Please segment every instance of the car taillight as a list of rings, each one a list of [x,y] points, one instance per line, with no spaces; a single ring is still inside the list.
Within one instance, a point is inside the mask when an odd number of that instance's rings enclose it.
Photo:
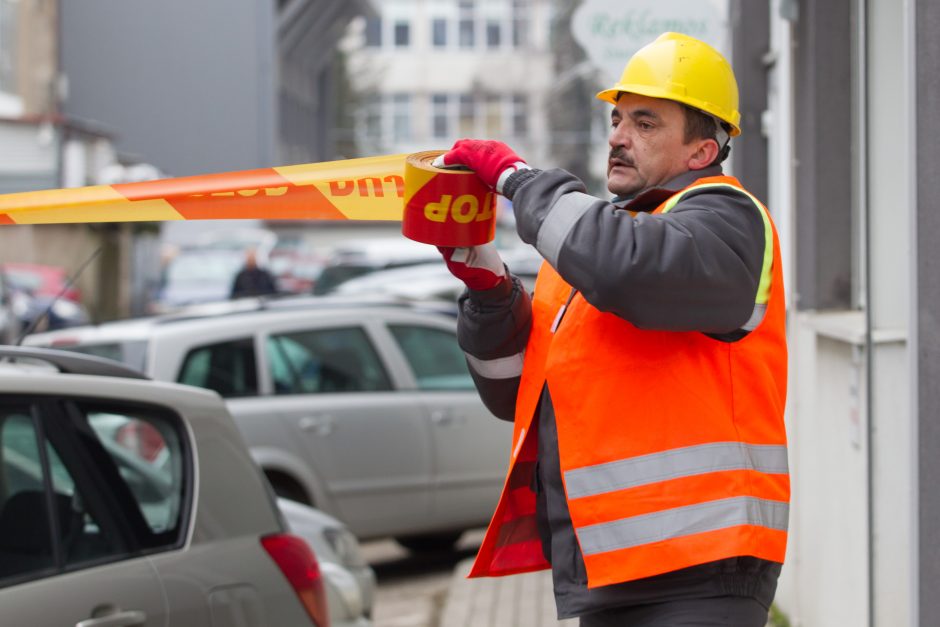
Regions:
[[[261,538],[261,543],[290,583],[308,613],[318,627],[329,627],[329,620],[326,595],[320,569],[314,553],[303,539],[290,534],[276,534]]]

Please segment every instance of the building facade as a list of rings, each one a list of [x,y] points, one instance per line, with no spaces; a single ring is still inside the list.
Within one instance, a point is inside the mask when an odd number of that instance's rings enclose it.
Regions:
[[[769,41],[762,59],[767,72],[767,111],[762,122],[768,146],[769,202],[775,208],[787,255],[791,362],[788,410],[793,496],[790,548],[777,600],[792,625],[934,625],[940,615],[940,525],[940,421],[940,393],[935,382],[940,371],[940,286],[936,237],[940,232],[937,206],[940,126],[940,73],[940,7],[932,0],[773,0],[763,19]],[[745,25],[739,37],[754,36]]]
[[[121,182],[330,159],[336,154],[333,134],[332,77],[336,44],[352,16],[371,9],[368,0],[286,0],[190,3],[186,2],[130,3],[90,0],[78,3],[53,0],[0,0],[0,137],[5,149],[0,156],[0,193]],[[157,279],[160,255],[153,228],[115,224],[83,226],[6,227],[0,232],[1,260],[20,260],[76,267],[98,250],[98,258],[81,277],[94,319],[106,319],[141,312],[147,284]],[[177,225],[184,239],[206,225]]]
[[[548,161],[548,136],[545,104],[552,77],[552,55],[549,47],[550,3],[544,0],[391,0],[380,3],[379,14],[357,24],[346,44],[352,51],[349,70],[358,96],[354,133],[363,154],[405,153],[448,148],[456,138],[477,137],[506,141],[533,164]]]

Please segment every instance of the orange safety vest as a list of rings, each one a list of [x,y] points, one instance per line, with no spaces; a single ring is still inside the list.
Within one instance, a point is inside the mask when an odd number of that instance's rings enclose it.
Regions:
[[[754,310],[763,316],[747,336],[735,342],[717,341],[700,332],[644,331],[615,315],[597,310],[577,293],[554,332],[552,328],[571,293],[571,287],[546,263],[539,272],[532,305],[533,322],[517,399],[511,461],[504,488],[470,576],[499,576],[548,568],[535,522],[535,494],[531,488],[537,449],[533,423],[543,386],[547,384],[556,413],[559,458],[570,516],[583,556],[590,588],[634,580],[734,556],[752,556],[782,563],[785,555],[789,491],[784,413],[787,370],[784,293],[778,239],[767,209],[749,194],[764,220],[766,252]],[[653,213],[667,213],[687,191],[708,186],[731,186],[747,194],[733,176],[704,177],[668,199]]]

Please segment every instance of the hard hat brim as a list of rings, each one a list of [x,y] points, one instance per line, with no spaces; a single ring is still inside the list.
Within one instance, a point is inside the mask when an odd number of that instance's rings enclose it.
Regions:
[[[728,124],[731,128],[729,133],[732,138],[741,134],[740,124],[740,115],[738,111],[733,112],[735,119],[727,119],[727,114],[723,115],[716,111],[717,107],[701,101],[688,97],[684,100],[678,100],[671,94],[662,89],[647,85],[643,85],[623,83],[619,83],[611,88],[600,91],[596,95],[597,99],[616,105],[619,94],[626,92],[648,97],[668,100],[687,105],[711,115]]]

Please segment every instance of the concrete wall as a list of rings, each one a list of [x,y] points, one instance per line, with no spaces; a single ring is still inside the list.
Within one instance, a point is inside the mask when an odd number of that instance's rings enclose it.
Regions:
[[[917,163],[912,170],[916,195],[915,282],[916,308],[913,312],[916,332],[915,392],[918,447],[916,458],[917,470],[918,528],[913,545],[917,546],[917,581],[919,624],[928,626],[940,613],[940,524],[940,438],[940,387],[936,383],[940,378],[940,257],[937,253],[937,242],[940,238],[940,158],[940,110],[936,107],[940,99],[940,77],[936,70],[940,63],[940,4],[932,0],[919,0],[915,3],[916,113]]]
[[[868,262],[867,301],[872,338],[891,336],[893,341],[871,343],[872,514],[873,614],[875,625],[912,625],[913,598],[917,587],[912,577],[917,551],[912,532],[916,504],[914,466],[915,437],[908,335],[912,308],[912,241],[915,200],[908,173],[914,168],[911,117],[914,92],[908,47],[913,39],[906,29],[912,5],[891,0],[869,1],[866,20],[867,74],[867,165]]]
[[[116,2],[112,0],[86,0],[61,3],[62,70],[68,79],[68,97],[63,107],[66,114],[104,124],[115,132],[119,151],[135,154],[172,176],[271,166],[275,155],[276,93],[274,3],[251,0],[162,0],[158,2]]]
[[[917,129],[915,64],[913,3],[888,0],[854,0],[837,3],[810,0],[801,3],[795,39],[799,57],[795,71],[796,166],[790,179],[796,190],[796,285],[799,313],[791,311],[791,393],[788,401],[793,489],[791,545],[777,601],[796,625],[927,625],[937,616],[918,613],[918,588],[925,590],[922,547],[917,540],[918,507],[923,513],[923,476],[918,494],[917,379],[923,387],[923,373],[917,376],[917,364],[928,370],[933,362],[921,348],[918,362],[912,339],[924,330],[913,325],[918,298],[915,250],[915,235],[923,232],[916,215],[915,145],[926,136]],[[920,434],[932,434],[933,425],[922,419]],[[939,293],[925,284],[928,299]],[[920,451],[935,455],[921,440]]]
[[[19,0],[16,32],[18,36],[16,44],[16,61],[17,90],[23,105],[23,112],[27,115],[37,115],[56,113],[59,95],[58,84],[58,43],[56,26],[58,17],[58,0]]]

